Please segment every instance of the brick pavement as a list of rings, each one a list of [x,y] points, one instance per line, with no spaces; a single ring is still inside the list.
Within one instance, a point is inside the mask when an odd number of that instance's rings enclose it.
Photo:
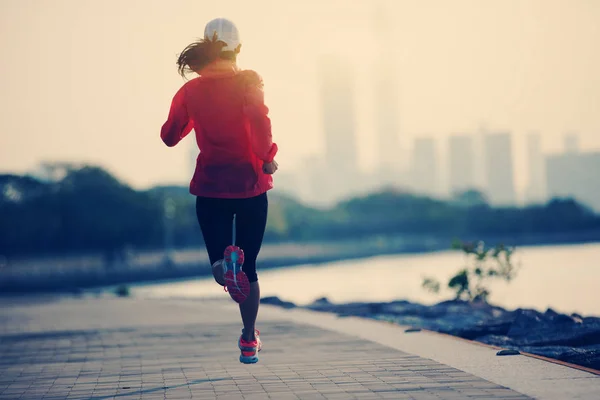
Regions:
[[[129,299],[91,298],[19,305],[0,304],[0,399],[282,399],[459,399],[468,398],[505,399],[523,399],[528,397],[448,366],[351,336],[284,320],[263,320],[259,327],[264,344],[259,364],[247,366],[239,363],[236,341],[241,329],[236,310],[229,303],[209,301],[185,302]]]

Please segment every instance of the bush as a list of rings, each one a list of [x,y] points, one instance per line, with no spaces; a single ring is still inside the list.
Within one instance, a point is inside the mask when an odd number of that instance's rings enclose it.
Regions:
[[[512,257],[515,251],[515,247],[508,247],[502,244],[497,245],[491,248],[486,247],[484,242],[473,243],[469,242],[456,241],[451,248],[461,250],[467,257],[467,265],[459,271],[449,280],[448,285],[456,294],[455,299],[460,300],[487,302],[490,292],[486,285],[491,279],[500,279],[509,282],[515,278],[518,268],[512,263]],[[423,280],[422,285],[425,289],[434,293],[438,293],[440,289],[440,284],[435,278],[427,277]]]

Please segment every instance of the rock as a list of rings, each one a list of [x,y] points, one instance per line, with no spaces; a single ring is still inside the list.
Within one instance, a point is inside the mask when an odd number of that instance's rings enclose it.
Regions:
[[[323,297],[315,300],[314,302],[309,305],[305,307],[307,308],[312,309],[329,309],[333,307],[334,306],[327,298]]]
[[[507,334],[507,335],[515,345],[524,346],[553,346],[551,345],[576,347],[589,345],[600,344],[600,318],[576,318],[562,314],[549,310],[542,314],[534,310],[519,309],[515,311],[515,319]]]
[[[493,346],[504,347],[508,348],[512,346],[512,341],[505,335],[499,335],[490,334],[478,337],[476,340],[483,343],[488,344]]]
[[[284,301],[275,296],[271,296],[269,297],[265,297],[260,300],[261,304],[267,304],[279,306],[284,308],[289,309],[297,307],[294,303],[286,301]]]
[[[321,297],[323,298],[319,298],[314,301],[313,304],[321,304],[319,303],[328,304],[333,304],[325,297]]]
[[[512,324],[512,320],[507,320],[505,321],[485,321],[476,325],[455,331],[456,336],[472,340],[478,339],[482,337],[493,336],[504,336],[509,330]]]
[[[583,317],[580,315],[576,313],[574,313],[570,316],[575,320],[583,322]]]
[[[333,305],[334,309],[334,312],[341,316],[351,316],[370,317],[373,315],[381,313],[381,303],[348,303],[350,304],[338,305]]]
[[[411,303],[406,301],[401,302],[383,303],[380,307],[380,312],[383,313],[393,315],[422,315],[428,307],[418,304]]]
[[[520,355],[520,352],[516,350],[506,349],[505,350],[501,350],[496,353],[497,356],[507,356],[516,355]]]

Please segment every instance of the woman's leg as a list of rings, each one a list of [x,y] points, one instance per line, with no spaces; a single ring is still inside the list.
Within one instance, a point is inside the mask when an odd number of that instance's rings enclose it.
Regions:
[[[267,194],[265,193],[259,196],[247,199],[240,200],[236,209],[236,243],[244,252],[244,264],[242,268],[248,277],[250,284],[250,293],[247,299],[239,305],[244,328],[243,339],[247,341],[255,341],[255,325],[259,307],[260,299],[260,289],[256,269],[256,260],[261,248],[264,234],[266,228],[268,209],[268,201]]]
[[[233,218],[233,212],[230,206],[230,201],[226,199],[207,198],[203,197],[197,197],[196,204],[196,212],[198,220],[200,226],[211,265],[223,258],[224,252],[227,246],[231,244],[231,229]]]

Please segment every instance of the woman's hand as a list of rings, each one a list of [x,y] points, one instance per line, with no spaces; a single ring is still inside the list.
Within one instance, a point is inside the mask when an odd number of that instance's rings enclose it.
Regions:
[[[278,163],[274,160],[272,162],[268,163],[264,163],[262,168],[264,173],[267,174],[273,174],[277,171],[278,167]]]

